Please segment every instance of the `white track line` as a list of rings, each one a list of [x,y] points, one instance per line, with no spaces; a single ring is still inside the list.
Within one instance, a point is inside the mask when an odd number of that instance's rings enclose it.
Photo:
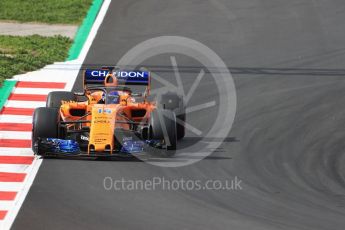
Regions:
[[[87,39],[79,55],[78,60],[81,63],[83,63],[90,48],[96,35],[98,30],[101,25],[106,14],[109,6],[111,2],[111,0],[105,0],[101,8],[89,34]]]
[[[32,116],[15,115],[11,115],[3,114],[4,115],[0,115],[0,123],[32,123]]]
[[[46,103],[45,102],[35,101],[36,102],[30,101],[24,101],[12,100],[8,100],[6,104],[5,105],[6,107],[23,108],[28,108],[45,107],[46,105]]]
[[[48,82],[53,80],[54,82],[61,81],[67,83],[64,90],[71,90],[77,77],[80,68],[90,48],[100,26],[105,16],[111,2],[111,0],[104,0],[104,1],[96,19],[80,54],[77,60],[64,63],[57,63],[57,69],[54,65],[50,65],[46,68],[35,73],[15,76],[14,79],[26,81],[46,81]],[[14,191],[22,190],[18,194],[15,200],[15,206],[9,209],[4,221],[0,221],[0,229],[10,229],[21,207],[30,188],[42,162],[42,159],[35,158],[35,159],[32,165],[32,170],[28,174],[24,182],[25,183],[16,183],[16,185],[12,183],[0,183],[0,190],[9,189],[13,186],[13,192]],[[11,100],[7,102],[6,107],[27,108],[45,107],[45,102],[27,102]],[[14,122],[18,122],[18,120],[12,120],[10,116],[5,118],[3,114],[0,118],[0,122],[4,122],[4,120],[11,120]],[[25,119],[19,119],[23,122],[28,122],[26,117]],[[72,69],[68,69],[68,65],[74,65]],[[47,70],[51,71],[47,77]],[[24,185],[25,186],[21,189],[20,185]],[[58,67],[62,64],[62,68]],[[31,122],[31,115],[30,117],[30,124]],[[14,186],[17,186],[15,190]]]
[[[3,229],[10,229],[12,224],[14,221],[24,201],[37,173],[40,166],[43,160],[35,158],[34,162],[32,163],[32,167],[30,171],[27,175],[25,180],[24,183],[20,183],[25,186],[20,189],[21,192],[17,194],[17,196],[15,200],[15,206],[11,207],[11,209],[9,209],[4,221],[3,221],[2,225]],[[1,189],[1,182],[0,184],[0,191]],[[16,191],[20,191],[18,190],[13,190]]]
[[[59,89],[43,88],[14,88],[13,93],[20,94],[35,94],[48,95],[49,92],[56,91],[61,91],[64,89]]]
[[[10,139],[27,140],[31,140],[31,132],[17,131],[0,131],[0,139]]]
[[[4,147],[0,147],[0,156],[33,156],[33,153],[31,149],[29,148],[14,148]]]
[[[0,172],[15,173],[28,173],[31,169],[32,168],[31,165],[17,164],[0,164]]]
[[[12,201],[0,201],[0,204],[1,210],[8,210],[12,209],[15,205],[16,204]]]
[[[24,183],[20,182],[0,182],[0,191],[12,191],[17,192],[22,190],[24,186]]]
[[[40,70],[26,73],[21,75],[17,75],[12,78],[19,81],[45,82],[58,82],[65,83],[69,81],[70,75],[71,70],[68,69],[68,67],[59,65],[55,66],[55,64],[47,66]]]

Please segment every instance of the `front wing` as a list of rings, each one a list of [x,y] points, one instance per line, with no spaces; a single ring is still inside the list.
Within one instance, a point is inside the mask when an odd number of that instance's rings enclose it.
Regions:
[[[162,145],[158,141],[152,140],[128,140],[123,142],[121,146],[112,152],[108,151],[98,152],[91,152],[89,153],[81,148],[78,142],[74,140],[66,140],[54,138],[42,138],[37,141],[34,146],[36,154],[45,157],[63,157],[61,156],[70,157],[119,157],[117,156],[125,157],[132,156],[132,154],[137,154],[145,152],[147,146],[158,148],[162,148]]]

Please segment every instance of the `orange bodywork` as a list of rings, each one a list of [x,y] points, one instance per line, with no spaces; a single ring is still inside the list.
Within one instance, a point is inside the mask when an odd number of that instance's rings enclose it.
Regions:
[[[136,102],[129,92],[123,91],[119,91],[119,104],[101,104],[98,102],[102,99],[103,91],[99,90],[91,93],[87,90],[85,90],[86,101],[79,102],[73,101],[63,101],[60,110],[60,115],[63,121],[77,121],[86,120],[91,122],[71,124],[66,128],[70,129],[80,129],[84,127],[89,127],[90,129],[88,152],[93,151],[99,152],[108,151],[112,152],[115,148],[114,143],[114,136],[115,128],[121,128],[126,130],[130,130],[130,125],[125,122],[127,121],[142,122],[147,122],[151,112],[156,108],[156,104],[145,100],[142,102]],[[117,82],[111,84],[113,87]],[[107,87],[110,84],[106,84]]]
[[[108,148],[112,153],[114,146],[113,135],[114,135],[116,116],[116,111],[120,105],[112,106],[113,107],[102,105],[95,105],[92,109],[92,114],[90,135],[88,148],[88,152],[90,152],[91,148],[95,151],[103,151]]]

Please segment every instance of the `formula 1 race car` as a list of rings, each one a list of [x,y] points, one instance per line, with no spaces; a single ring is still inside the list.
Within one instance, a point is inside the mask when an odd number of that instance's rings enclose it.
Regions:
[[[35,109],[33,117],[32,148],[35,154],[42,156],[104,156],[123,155],[145,151],[145,147],[166,149],[169,156],[176,150],[177,140],[183,138],[185,134],[185,108],[182,96],[171,92],[164,93],[154,101],[149,101],[150,89],[150,73],[145,71],[126,71],[116,70],[113,66],[100,69],[88,69],[84,71],[84,93],[77,93],[62,91],[55,91],[48,94],[46,106]],[[132,93],[131,85],[138,85],[145,88],[144,93]]]

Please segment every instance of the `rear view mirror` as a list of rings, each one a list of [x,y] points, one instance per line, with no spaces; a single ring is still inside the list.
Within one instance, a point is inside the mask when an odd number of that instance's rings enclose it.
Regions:
[[[131,96],[136,97],[141,97],[144,95],[141,93],[132,93]]]
[[[83,92],[75,92],[73,93],[77,96],[85,96],[85,93]]]

